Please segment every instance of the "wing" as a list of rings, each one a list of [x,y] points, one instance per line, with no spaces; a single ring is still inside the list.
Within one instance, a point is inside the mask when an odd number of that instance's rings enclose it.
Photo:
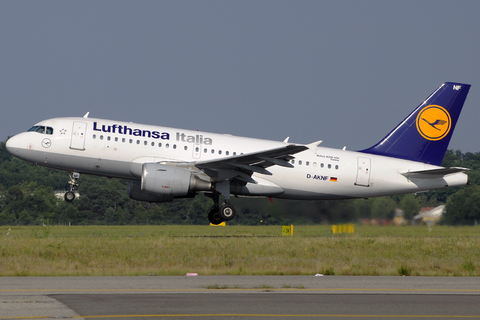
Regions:
[[[194,164],[197,168],[201,170],[206,174],[214,181],[219,182],[231,179],[236,179],[244,182],[257,183],[251,176],[254,172],[267,175],[272,175],[266,168],[276,165],[287,167],[293,167],[288,161],[294,158],[294,154],[307,150],[310,146],[300,145],[286,145],[286,146],[278,148],[230,157],[206,161],[199,161]]]

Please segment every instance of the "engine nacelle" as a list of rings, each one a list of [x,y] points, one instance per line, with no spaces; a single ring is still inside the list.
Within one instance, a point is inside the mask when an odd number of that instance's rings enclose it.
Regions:
[[[153,195],[142,191],[141,189],[141,185],[140,181],[130,181],[130,183],[128,189],[128,194],[130,198],[134,200],[148,202],[152,203],[171,202],[174,200],[174,196],[162,195]]]
[[[155,163],[147,163],[142,166],[141,187],[141,191],[152,195],[164,197],[185,197],[193,194],[197,191],[207,191],[211,190],[211,183],[207,181],[200,179],[189,170],[183,168]]]

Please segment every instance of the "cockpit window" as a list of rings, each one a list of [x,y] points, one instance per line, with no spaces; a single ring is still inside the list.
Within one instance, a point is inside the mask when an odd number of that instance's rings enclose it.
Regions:
[[[32,132],[38,132],[42,133],[41,128],[40,126],[34,126],[27,131]]]
[[[27,131],[32,132],[36,132],[44,134],[49,134],[49,135],[53,134],[53,129],[52,127],[40,126],[34,126]]]

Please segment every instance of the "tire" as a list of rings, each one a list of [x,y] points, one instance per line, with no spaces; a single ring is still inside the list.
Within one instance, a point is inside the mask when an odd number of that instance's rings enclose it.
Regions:
[[[74,201],[75,197],[75,193],[71,191],[69,191],[65,193],[64,196],[65,201],[70,202]]]
[[[208,215],[208,219],[211,224],[217,225],[223,222],[225,220],[220,216],[219,212],[218,207],[212,207]]]
[[[236,215],[236,211],[233,205],[229,204],[225,204],[221,206],[220,209],[219,213],[223,220],[228,221],[232,220]]]

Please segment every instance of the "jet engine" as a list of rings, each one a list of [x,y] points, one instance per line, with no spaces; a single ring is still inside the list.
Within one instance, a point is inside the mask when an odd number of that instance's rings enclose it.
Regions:
[[[135,200],[151,202],[170,202],[177,198],[181,198],[194,197],[196,191],[209,191],[212,187],[210,182],[201,179],[188,169],[155,163],[147,163],[142,166],[141,182],[135,181],[131,181],[129,189],[129,197]]]

